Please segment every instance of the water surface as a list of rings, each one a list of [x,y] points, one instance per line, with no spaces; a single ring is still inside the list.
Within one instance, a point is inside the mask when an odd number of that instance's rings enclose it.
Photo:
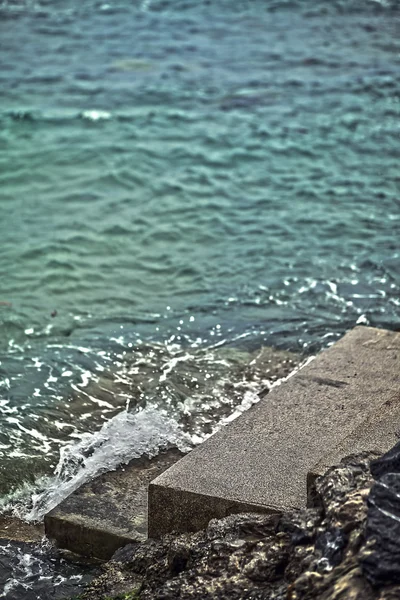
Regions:
[[[265,345],[308,355],[333,342],[356,323],[391,328],[399,327],[400,302],[399,211],[400,16],[397,3],[383,0],[245,2],[172,0],[62,2],[21,0],[0,2],[0,302],[0,328],[0,485],[3,496],[53,472],[67,444],[79,444],[127,407],[133,415],[148,409],[173,420],[195,442],[212,431],[218,421],[272,382],[265,367],[252,371],[247,367]],[[156,441],[148,431],[138,445],[166,439],[162,424]]]

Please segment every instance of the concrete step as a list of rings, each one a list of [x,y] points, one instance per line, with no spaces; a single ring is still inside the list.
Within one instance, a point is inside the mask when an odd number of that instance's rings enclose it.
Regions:
[[[108,560],[119,547],[129,543],[146,540],[147,536],[147,489],[150,481],[182,457],[182,453],[176,449],[171,449],[151,459],[144,457],[132,460],[128,465],[119,468],[115,471],[103,474],[78,489],[45,516],[44,522],[46,535],[60,547],[85,556]]]
[[[44,535],[44,527],[42,523],[30,524],[8,514],[4,514],[0,516],[0,540],[10,540],[20,542],[40,542]]]
[[[346,438],[350,440],[353,432],[371,415],[384,410],[400,390],[400,334],[374,328],[356,327],[282,385],[273,389],[264,399],[164,472],[149,484],[149,537],[157,537],[172,531],[182,532],[198,530],[205,527],[211,518],[220,518],[229,514],[251,510],[261,512],[274,512],[307,506],[307,476],[324,457],[331,454]]]
[[[389,451],[400,439],[400,390],[395,392],[392,397],[384,402],[382,406],[368,414],[367,418],[336,446],[333,451],[324,456],[309,472],[307,478],[307,486],[308,490],[309,504],[313,504],[313,485],[316,478],[324,474],[331,467],[338,465],[344,457],[363,452],[374,453],[379,456]]]

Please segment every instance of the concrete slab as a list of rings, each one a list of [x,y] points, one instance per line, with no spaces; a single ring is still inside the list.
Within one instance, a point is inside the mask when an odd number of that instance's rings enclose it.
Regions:
[[[149,482],[183,456],[179,450],[172,449],[150,460],[145,457],[133,460],[129,464],[114,471],[102,475],[78,489],[44,517],[45,534],[60,547],[81,555],[107,560],[120,546],[137,541],[143,541],[147,536],[147,489]]]
[[[20,520],[17,518],[7,514],[0,516],[0,539],[3,539],[22,542],[40,542],[44,535],[44,527],[42,523],[36,524],[30,524]]]
[[[317,477],[323,475],[331,467],[339,464],[344,457],[363,452],[368,452],[375,453],[378,457],[390,450],[400,440],[400,392],[396,392],[391,399],[384,402],[383,405],[368,415],[367,418],[336,446],[334,450],[323,457],[309,472],[307,478],[308,497],[309,499],[308,504],[312,505],[313,501],[312,495],[314,482]]]
[[[261,401],[155,479],[149,486],[149,537],[157,537],[172,531],[183,532],[197,530],[206,526],[210,519],[251,509],[261,512],[274,512],[306,506],[307,500],[307,475],[322,458],[331,452],[371,414],[383,408],[400,391],[400,334],[366,327],[356,327],[281,386],[275,388]]]

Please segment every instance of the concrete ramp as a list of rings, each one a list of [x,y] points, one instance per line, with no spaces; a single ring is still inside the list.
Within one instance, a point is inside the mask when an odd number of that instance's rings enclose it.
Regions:
[[[264,399],[164,472],[149,484],[148,537],[157,537],[173,531],[180,532],[195,531],[205,527],[210,519],[244,511],[274,512],[307,506],[307,474],[323,467],[324,456],[327,463],[344,449],[352,449],[351,436],[363,433],[363,423],[375,423],[380,411],[384,411],[398,397],[400,390],[400,334],[366,327],[356,327],[282,385],[273,389]]]

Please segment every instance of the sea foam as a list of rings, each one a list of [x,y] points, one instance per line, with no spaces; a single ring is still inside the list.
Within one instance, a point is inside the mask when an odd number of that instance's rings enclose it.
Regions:
[[[22,519],[30,522],[39,521],[65,498],[86,482],[105,472],[113,470],[135,458],[145,455],[151,458],[166,448],[174,446],[185,452],[190,450],[193,445],[190,435],[182,431],[177,421],[167,416],[166,412],[152,407],[148,407],[135,414],[123,411],[104,424],[98,432],[82,434],[80,440],[62,447],[60,451],[60,458],[53,476],[42,479],[39,492],[33,494],[29,505],[25,503],[14,507],[13,512]]]

